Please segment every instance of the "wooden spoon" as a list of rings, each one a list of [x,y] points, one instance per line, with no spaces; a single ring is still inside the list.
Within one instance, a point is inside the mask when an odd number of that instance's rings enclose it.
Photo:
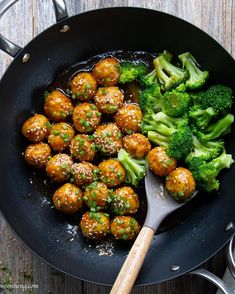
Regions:
[[[175,201],[165,188],[159,177],[155,176],[148,168],[147,173],[145,179],[145,187],[146,191],[148,208],[146,217],[145,222],[129,253],[123,265],[111,290],[110,294],[126,294],[130,293],[132,289],[139,272],[149,248],[154,235],[158,227],[165,217],[186,203],[179,203]],[[194,191],[193,198],[197,193],[197,191]]]

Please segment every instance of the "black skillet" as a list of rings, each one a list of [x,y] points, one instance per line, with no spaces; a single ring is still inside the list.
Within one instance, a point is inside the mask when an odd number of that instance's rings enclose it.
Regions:
[[[81,279],[101,284],[112,284],[116,277],[130,248],[130,244],[114,244],[113,256],[99,256],[100,251],[95,244],[88,244],[79,233],[75,234],[69,219],[65,219],[53,210],[46,197],[54,192],[51,184],[45,185],[43,174],[36,173],[25,164],[21,154],[25,147],[25,141],[21,135],[21,124],[34,112],[42,112],[42,96],[45,89],[59,73],[70,65],[98,54],[113,50],[141,50],[149,52],[160,52],[167,49],[176,55],[189,50],[211,74],[210,81],[223,83],[234,88],[235,63],[231,56],[212,38],[194,26],[178,18],[158,11],[136,8],[107,8],[88,12],[68,18],[65,6],[62,0],[54,0],[58,22],[35,38],[23,50],[0,36],[0,48],[15,57],[2,79],[0,83],[0,118],[1,122],[0,135],[0,174],[1,184],[0,208],[4,217],[17,235],[30,249],[48,263],[66,273]],[[211,196],[200,194],[187,216],[177,215],[177,225],[170,227],[156,237],[152,244],[136,283],[138,285],[147,285],[171,279],[188,272],[197,267],[211,257],[229,241],[234,232],[235,214],[235,197],[234,189],[235,167],[221,175],[221,192]],[[232,132],[227,139],[227,150],[235,156],[235,132],[233,127]],[[0,2],[1,14],[16,0],[4,0]]]

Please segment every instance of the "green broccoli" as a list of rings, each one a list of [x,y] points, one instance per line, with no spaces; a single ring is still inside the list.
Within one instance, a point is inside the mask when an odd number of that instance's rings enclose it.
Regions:
[[[206,161],[209,161],[215,158],[221,154],[224,148],[224,144],[223,140],[211,141],[203,142],[203,143],[198,140],[194,135],[193,138],[193,149],[188,155],[186,159],[187,164],[190,160],[191,162],[192,158],[197,157],[202,159]]]
[[[157,145],[163,146],[163,147],[167,148],[169,144],[170,140],[170,137],[165,135],[163,135],[155,131],[148,131],[147,134],[147,136],[149,140]]]
[[[180,127],[179,127],[175,133],[174,132],[172,136],[170,139],[167,152],[169,156],[174,158],[177,160],[184,160],[187,156],[191,150],[193,146],[192,135],[191,130],[188,125],[184,125]]]
[[[165,113],[170,116],[177,117],[183,116],[188,110],[190,105],[190,96],[186,92],[182,92],[177,89],[180,87],[177,87],[177,88],[170,91],[166,91],[162,97],[162,101],[163,109],[164,113]]]
[[[163,135],[170,136],[174,135],[173,134],[176,130],[175,126],[171,123],[169,122],[163,123],[155,119],[155,114],[152,112],[150,112],[145,115],[142,121],[141,128],[142,133],[147,133],[150,131],[155,131]]]
[[[185,83],[188,89],[192,89],[192,90],[200,88],[204,85],[207,79],[208,79],[209,73],[208,71],[202,71],[199,67],[198,63],[197,62],[190,52],[186,52],[178,56],[178,57],[182,63],[183,67],[184,68],[188,71],[189,75],[189,76]]]
[[[147,73],[148,69],[145,63],[137,63],[128,61],[126,62],[121,63],[119,68],[120,76],[119,83],[123,84],[132,82],[143,76]]]
[[[191,150],[193,144],[192,143],[192,136],[191,131],[189,127],[185,125],[186,126],[182,126],[170,136],[165,134],[162,134],[156,131],[148,131],[147,136],[149,140],[156,144],[161,146],[166,147],[168,155],[178,160],[184,160],[187,156]]]
[[[232,157],[232,155],[228,154],[224,151],[221,155],[209,162],[204,161],[202,158],[198,157],[193,157],[189,163],[189,168],[192,173],[195,180],[198,188],[203,190],[207,192],[210,192],[214,190],[218,190],[220,184],[218,179],[217,178],[218,175],[221,170],[226,168],[230,168],[232,164],[234,161]]]
[[[138,98],[138,100],[140,107],[144,113],[147,112],[152,111],[156,112],[162,109],[162,104],[161,97],[162,97],[160,89],[160,85],[156,83],[153,83],[152,85],[141,92]]]
[[[192,146],[192,136],[191,131],[187,124],[187,118],[183,117],[179,118],[174,118],[169,116],[162,112],[159,112],[155,114],[149,114],[144,117],[142,124],[141,129],[143,133],[147,133],[149,140],[158,145],[166,147],[169,155],[170,156],[178,160],[181,160],[185,158],[191,150]]]
[[[212,107],[214,111],[223,115],[228,113],[232,106],[233,101],[232,90],[232,89],[226,86],[222,85],[214,85],[216,86],[211,86],[207,91],[203,92],[200,93],[201,100],[200,102],[202,109],[206,109],[210,107]]]
[[[164,90],[168,90],[182,83],[187,79],[188,75],[187,71],[176,66],[171,63],[171,57],[169,52],[165,51],[153,60],[157,76],[160,81],[163,85]]]
[[[156,75],[156,71],[155,69],[153,70],[149,73],[145,74],[147,75],[143,75],[139,78],[139,82],[142,87],[145,88],[152,86],[154,84],[158,83],[157,74]]]
[[[188,113],[192,125],[197,129],[203,130],[206,129],[211,121],[211,119],[217,115],[217,114],[212,107],[210,107],[206,109],[202,109],[200,105],[195,105],[191,107]]]
[[[170,136],[176,131],[176,127],[178,123],[180,123],[184,121],[184,119],[180,118],[174,118],[169,116],[162,112],[154,113],[153,111],[149,110],[149,112],[144,115],[141,125],[141,129],[142,133],[146,133],[149,131],[156,131],[166,135]]]
[[[140,181],[145,177],[146,173],[146,161],[143,159],[135,159],[128,153],[123,149],[121,149],[118,153],[118,159],[124,167],[126,169],[126,173],[125,182],[134,186],[137,187]]]
[[[234,119],[234,115],[230,114],[228,114],[222,118],[214,123],[208,126],[208,128],[203,132],[199,131],[195,128],[193,128],[193,131],[198,138],[202,141],[210,141],[214,139],[218,138],[227,134],[230,133],[231,129],[231,124],[233,123]]]

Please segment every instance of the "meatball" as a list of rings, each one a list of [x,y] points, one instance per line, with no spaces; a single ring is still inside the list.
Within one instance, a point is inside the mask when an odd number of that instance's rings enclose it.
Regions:
[[[96,80],[92,74],[87,72],[80,72],[72,79],[70,84],[71,86],[71,91],[79,100],[84,101],[89,101],[95,95],[97,87],[97,83]]]
[[[72,114],[73,110],[73,106],[69,98],[63,94],[63,93],[57,90],[54,90],[46,96],[44,104],[44,111],[47,117],[55,122],[66,121],[68,117]]]
[[[109,87],[105,87],[99,88],[94,98],[95,103],[100,112],[107,114],[113,114],[117,112],[118,110],[122,105],[124,100],[124,96],[122,92],[118,87],[111,86]]]
[[[50,124],[47,118],[43,115],[39,114],[36,114],[34,115],[24,122],[22,129],[22,134],[29,140],[36,143],[42,141],[48,136]]]
[[[141,159],[145,157],[151,149],[151,145],[148,139],[143,135],[139,133],[133,133],[133,134],[125,136],[123,139],[123,145],[126,151],[134,157],[138,159]]]
[[[176,169],[177,163],[177,161],[173,158],[172,158],[167,155],[165,147],[164,147],[159,146],[154,148],[148,153],[147,158],[149,169],[153,171],[154,174],[161,176],[165,176],[169,175],[172,171]]]
[[[121,128],[122,132],[129,134],[137,132],[140,130],[140,126],[143,116],[140,107],[134,104],[126,104],[122,106],[116,114],[115,116],[115,120],[119,128]]]
[[[94,157],[96,153],[96,147],[94,141],[92,137],[91,138],[87,135],[83,134],[79,134],[75,136],[71,142],[70,146],[70,150],[71,156],[75,157],[77,160],[82,161],[89,161],[87,162],[93,161]]]
[[[123,167],[120,162],[114,159],[110,159],[103,161],[98,165],[101,175],[100,174],[101,181],[107,185],[107,187],[114,187],[119,185],[124,181],[126,173],[125,169]]]
[[[88,162],[84,162],[86,161],[79,163],[74,163],[72,166],[71,173],[72,171],[72,176],[71,181],[74,181],[75,184],[80,187],[84,187],[99,179],[99,172],[98,168],[94,165]]]
[[[53,150],[56,151],[61,152],[65,150],[69,145],[71,141],[74,136],[74,130],[69,124],[64,122],[60,122],[60,123],[53,124],[51,127],[48,139],[48,142]]]
[[[83,236],[89,239],[98,240],[102,238],[108,234],[110,229],[110,222],[109,215],[105,213],[99,212],[86,212],[82,217],[80,224],[81,229]]]
[[[140,227],[137,221],[134,217],[128,216],[116,216],[112,221],[110,227],[111,234],[113,235],[115,239],[120,240],[132,240],[136,238],[140,230]]]
[[[104,183],[100,182],[94,182],[88,186],[87,187],[84,193],[84,197],[83,198],[88,207],[92,209],[91,210],[97,211],[101,209],[106,209],[109,202],[110,202],[109,191],[107,187]]]
[[[106,57],[108,58],[101,59],[95,66],[93,70],[93,74],[97,81],[99,85],[111,86],[116,85],[119,81],[120,76],[119,69],[120,64],[118,60],[116,58],[112,57]]]
[[[178,167],[167,176],[166,181],[166,188],[169,192],[174,198],[176,200],[180,202],[184,201],[190,198],[195,189],[196,184],[192,174],[188,169],[182,167]]]
[[[122,135],[120,130],[117,126],[117,125],[113,123],[108,123],[110,124],[105,124],[98,127],[94,133],[96,148],[104,154],[109,156],[114,155],[122,148]]]
[[[27,163],[37,168],[44,168],[46,165],[51,154],[51,150],[48,144],[41,142],[40,143],[30,144],[26,149],[24,155],[24,157]]]
[[[56,209],[64,213],[65,213],[71,214],[77,212],[82,206],[83,199],[81,190],[73,184],[69,183],[67,183],[62,186],[56,190],[53,196],[53,202]]]
[[[78,105],[74,108],[73,117],[74,126],[76,130],[82,133],[89,133],[94,132],[94,131],[100,123],[101,119],[101,114],[97,109],[96,105],[91,103],[85,102]]]
[[[53,181],[58,182],[62,182],[68,179],[70,175],[71,167],[73,163],[73,161],[72,159],[69,155],[61,153],[53,156],[48,162],[46,166],[46,170],[47,174]]]
[[[113,212],[118,215],[125,215],[132,214],[136,213],[139,208],[139,201],[138,196],[131,187],[124,186],[115,190],[112,195],[112,200],[111,204]]]

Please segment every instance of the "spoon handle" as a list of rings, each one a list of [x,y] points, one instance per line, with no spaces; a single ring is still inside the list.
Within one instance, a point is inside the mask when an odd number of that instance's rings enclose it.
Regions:
[[[129,253],[122,267],[112,288],[110,294],[126,294],[130,293],[137,277],[146,255],[148,251],[149,247],[154,235],[154,230],[148,227],[142,227],[142,228]]]

